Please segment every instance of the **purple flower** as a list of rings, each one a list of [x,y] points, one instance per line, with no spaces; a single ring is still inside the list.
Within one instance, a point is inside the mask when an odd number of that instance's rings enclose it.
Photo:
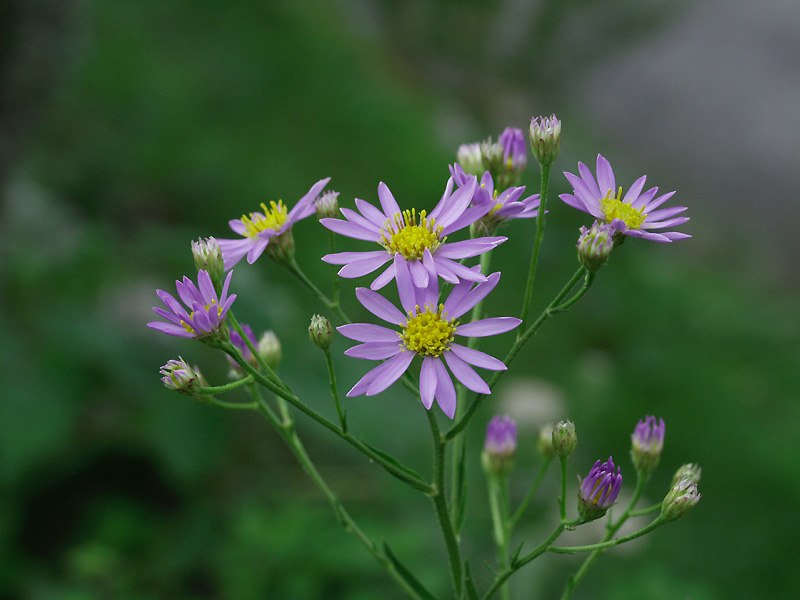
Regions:
[[[289,212],[282,200],[270,202],[269,209],[264,203],[260,204],[264,212],[253,212],[248,216],[244,215],[239,219],[229,220],[229,225],[234,232],[242,236],[242,239],[219,239],[218,242],[222,250],[226,271],[230,269],[247,255],[247,261],[251,264],[264,252],[271,240],[290,231],[294,223],[315,213],[315,206],[314,201],[330,180],[330,178],[325,178],[314,184],[311,188],[296,204]]]
[[[580,484],[578,495],[578,507],[581,518],[585,521],[590,521],[602,517],[616,500],[622,484],[622,478],[619,467],[616,468],[611,457],[604,464],[597,460],[586,478]]]
[[[503,147],[504,155],[504,160],[508,170],[518,174],[523,170],[527,163],[527,145],[525,137],[521,129],[515,128],[507,127],[500,136],[499,143]]]
[[[495,187],[493,179],[489,171],[484,171],[479,184],[475,189],[471,203],[474,207],[484,207],[488,204],[491,208],[479,221],[487,232],[494,231],[498,226],[508,220],[520,218],[533,218],[538,216],[538,209],[540,205],[540,197],[538,193],[521,199],[526,187],[511,187],[499,192]],[[457,187],[468,185],[470,177],[464,170],[460,164],[456,163],[449,168]]]
[[[149,327],[173,336],[192,338],[202,338],[219,333],[223,330],[225,318],[230,307],[236,298],[236,294],[227,295],[232,272],[227,274],[220,297],[218,297],[208,273],[201,269],[198,273],[198,285],[194,284],[187,276],[181,281],[176,281],[177,294],[181,301],[180,303],[170,294],[162,290],[157,290],[158,296],[169,310],[156,307],[152,309],[168,322],[156,321],[148,323]],[[189,309],[184,308],[181,302]]]
[[[494,456],[513,456],[517,448],[517,437],[516,424],[514,420],[507,416],[496,416],[491,419],[487,426],[484,448],[484,451]]]
[[[655,198],[658,188],[652,188],[646,192],[641,193],[647,176],[637,178],[623,198],[621,186],[617,190],[613,171],[608,161],[598,153],[596,180],[587,166],[579,162],[579,177],[565,171],[565,175],[573,187],[573,194],[561,194],[560,198],[569,205],[613,226],[617,233],[664,243],[692,237],[680,232],[668,231],[660,233],[648,230],[660,230],[687,222],[690,218],[675,216],[685,211],[687,207],[677,207],[655,210],[674,195],[674,191]]]
[[[371,283],[370,289],[379,290],[396,277],[396,257],[400,258],[407,267],[415,286],[422,288],[429,285],[429,277],[440,277],[450,283],[456,284],[462,279],[474,282],[486,282],[486,276],[457,262],[462,259],[476,256],[492,249],[508,238],[502,237],[483,237],[446,244],[447,236],[475,222],[492,209],[491,205],[469,207],[478,181],[473,175],[469,182],[453,193],[453,178],[449,179],[443,197],[431,212],[411,210],[401,211],[388,187],[381,181],[378,190],[382,211],[360,199],[355,200],[359,212],[345,208],[339,209],[345,219],[321,219],[321,223],[330,230],[352,238],[374,242],[382,246],[381,250],[362,252],[344,252],[323,256],[323,262],[344,266],[338,272],[341,277],[354,278],[371,273],[390,261],[388,268]],[[432,269],[424,266],[427,260]]]
[[[360,302],[377,317],[400,328],[399,331],[377,325],[364,323],[343,325],[337,328],[341,335],[362,343],[348,349],[345,354],[352,357],[373,360],[387,360],[371,370],[347,393],[348,397],[364,394],[372,396],[386,389],[406,371],[416,355],[422,358],[419,387],[421,400],[426,409],[431,409],[434,397],[447,417],[453,418],[456,406],[456,391],[445,364],[456,378],[470,390],[483,394],[490,394],[490,389],[470,365],[496,371],[507,369],[501,361],[486,354],[455,342],[455,336],[480,337],[495,335],[513,330],[521,321],[511,317],[488,318],[463,325],[456,320],[471,309],[493,289],[499,280],[500,273],[492,273],[485,282],[476,285],[468,280],[455,285],[444,304],[439,304],[439,291],[432,258],[429,253],[423,264],[429,273],[430,286],[418,289],[412,282],[411,268],[398,253],[393,262],[397,277],[398,290],[403,312],[377,293],[367,288],[356,288],[356,294]]]
[[[646,476],[652,474],[658,466],[663,447],[665,431],[665,424],[662,417],[657,422],[655,416],[648,416],[643,420],[639,421],[631,437],[632,441],[631,456],[636,470]]]
[[[194,396],[200,387],[208,387],[207,383],[200,372],[196,367],[192,367],[181,358],[177,360],[171,360],[165,365],[161,367],[160,372],[162,376],[162,382],[167,388],[189,396]]]

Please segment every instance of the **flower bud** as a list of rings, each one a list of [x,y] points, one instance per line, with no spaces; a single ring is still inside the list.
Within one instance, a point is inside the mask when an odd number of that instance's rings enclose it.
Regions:
[[[554,423],[549,423],[541,426],[539,433],[539,438],[537,444],[537,449],[540,455],[546,460],[552,459],[555,455],[555,450],[553,444],[553,437]]]
[[[258,343],[257,349],[263,360],[271,369],[275,370],[281,362],[282,356],[282,350],[280,342],[278,338],[273,331],[269,330],[263,333]]]
[[[316,215],[318,219],[327,218],[336,218],[339,216],[338,203],[337,197],[338,199],[339,192],[330,190],[326,191],[315,200]]]
[[[311,322],[309,328],[309,336],[312,342],[318,347],[323,350],[328,350],[332,344],[333,338],[333,333],[332,328],[328,320],[324,317],[320,315],[312,315]]]
[[[561,132],[561,123],[554,114],[550,117],[533,117],[529,129],[529,137],[533,154],[538,162],[543,166],[552,164],[559,153]]]
[[[162,381],[167,388],[178,392],[188,396],[194,396],[200,387],[208,387],[207,383],[197,368],[193,368],[186,363],[180,356],[178,360],[171,360],[165,365],[161,367],[160,372],[162,376]]]
[[[574,423],[568,420],[562,421],[554,425],[552,432],[552,445],[556,454],[560,457],[564,458],[570,455],[577,445],[577,437]]]
[[[694,463],[687,463],[678,468],[678,469],[674,475],[671,485],[674,486],[683,478],[698,484],[701,477],[702,469],[700,466]]]
[[[656,469],[659,463],[660,457],[662,451],[665,431],[665,425],[663,419],[656,420],[654,416],[648,416],[643,420],[639,421],[631,438],[632,442],[631,455],[636,472],[645,477],[651,475]]]
[[[465,173],[480,176],[485,172],[481,150],[481,144],[477,143],[470,144],[464,144],[459,147],[457,151],[457,162],[462,168]]]
[[[606,264],[610,254],[614,247],[614,238],[615,228],[609,224],[599,224],[596,220],[591,228],[581,227],[579,239],[577,244],[578,258],[581,264],[590,272],[596,272]]]
[[[482,457],[482,466],[487,473],[506,474],[511,470],[513,460],[517,447],[516,424],[509,416],[494,416],[487,426],[485,441]]]
[[[582,519],[586,522],[594,520],[603,516],[616,500],[621,487],[622,479],[620,468],[616,466],[616,474],[612,458],[611,457],[603,464],[598,459],[585,479],[581,481],[579,476],[578,511]]]
[[[527,148],[524,135],[521,129],[508,127],[504,131],[500,136],[499,143],[503,147],[505,172],[509,182],[509,186],[516,182],[527,164]]]
[[[268,256],[274,261],[279,264],[289,264],[293,260],[295,253],[295,243],[291,228],[287,228],[282,234],[271,237],[265,251]]]
[[[224,273],[224,263],[221,249],[219,244],[214,237],[209,237],[204,239],[200,238],[197,242],[192,241],[191,246],[194,262],[198,271],[203,270],[207,271],[215,287],[219,286],[222,280]]]
[[[688,478],[684,478],[677,481],[666,496],[662,503],[661,512],[661,517],[667,520],[675,520],[681,517],[696,504],[702,496],[697,492],[697,482]]]

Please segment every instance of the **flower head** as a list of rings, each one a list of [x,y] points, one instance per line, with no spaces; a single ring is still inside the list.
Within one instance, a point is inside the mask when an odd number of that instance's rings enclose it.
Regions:
[[[371,289],[378,290],[396,277],[396,257],[400,258],[410,271],[415,286],[423,288],[429,285],[430,277],[440,277],[454,285],[463,279],[474,282],[486,282],[486,276],[461,264],[460,259],[476,256],[492,249],[508,238],[502,237],[484,237],[447,244],[447,238],[450,234],[470,225],[490,211],[492,206],[469,207],[478,181],[470,175],[471,181],[453,193],[453,178],[449,180],[442,199],[429,214],[424,210],[418,212],[414,209],[402,211],[385,183],[380,183],[378,190],[382,211],[371,204],[359,199],[355,201],[359,212],[345,208],[339,210],[346,219],[322,219],[321,223],[330,230],[352,238],[374,242],[381,246],[381,250],[362,252],[343,252],[324,256],[323,261],[331,264],[344,265],[339,271],[339,276],[353,278],[372,273],[389,261],[389,267],[371,283]]]
[[[502,190],[515,184],[527,164],[527,148],[523,132],[519,128],[509,128],[504,130],[497,142],[493,142],[491,137],[484,141],[480,145],[482,160],[484,169],[490,173]]]
[[[495,188],[494,181],[490,172],[486,171],[482,176],[479,184],[475,189],[471,203],[473,207],[490,207],[489,211],[471,226],[480,233],[492,233],[499,226],[509,220],[520,218],[532,218],[537,216],[540,203],[540,197],[537,193],[522,199],[526,187],[510,187],[501,192]],[[459,188],[469,184],[471,178],[463,169],[460,164],[456,163],[450,167],[454,182]]]
[[[605,223],[599,223],[595,221],[591,228],[580,227],[580,235],[577,244],[578,258],[580,263],[590,272],[595,273],[606,264],[615,244],[614,239],[615,230],[613,226]]]
[[[178,360],[171,360],[165,365],[161,367],[160,372],[162,376],[162,381],[167,388],[185,395],[192,396],[196,394],[199,388],[209,386],[198,369],[187,364],[180,356]]]
[[[550,117],[536,117],[532,118],[529,130],[529,137],[533,154],[537,160],[542,165],[549,165],[553,163],[558,154],[560,148],[561,128],[561,123],[554,114]]]
[[[511,464],[517,448],[517,434],[515,421],[507,416],[494,416],[487,426],[485,441],[482,456],[482,465],[487,472],[501,474],[506,473],[510,470]]]
[[[662,502],[661,517],[667,520],[675,520],[681,517],[699,502],[699,500],[702,496],[698,491],[698,486],[697,482],[689,478],[683,478],[674,483],[671,489]]]
[[[616,500],[622,484],[622,478],[619,467],[615,466],[610,456],[608,460],[603,463],[599,460],[594,464],[587,477],[581,481],[578,494],[578,508],[581,518],[585,521],[591,521],[603,516]]]
[[[309,329],[309,336],[312,343],[323,350],[328,350],[332,344],[333,338],[333,333],[330,322],[323,316],[315,314],[311,319]]]
[[[225,269],[230,269],[246,255],[248,263],[252,264],[270,245],[283,247],[274,249],[285,254],[293,253],[293,241],[290,242],[292,225],[316,212],[314,201],[330,180],[329,177],[316,182],[305,195],[289,211],[282,200],[270,202],[269,208],[265,203],[260,204],[263,212],[257,211],[230,221],[229,225],[234,232],[242,236],[242,239],[218,239],[223,254]]]
[[[673,191],[656,198],[658,188],[654,188],[642,193],[647,176],[642,176],[633,183],[624,196],[622,195],[623,187],[617,188],[613,171],[608,161],[599,154],[597,160],[597,179],[585,164],[579,163],[580,177],[567,172],[565,175],[573,187],[573,194],[561,194],[561,199],[570,206],[592,215],[599,221],[609,224],[614,227],[616,233],[633,237],[638,237],[659,242],[670,242],[691,237],[683,233],[671,231],[658,232],[653,230],[660,230],[685,223],[690,218],[675,216],[685,211],[687,207],[677,207],[655,210],[674,195]]]
[[[335,218],[338,213],[338,200],[339,192],[328,190],[318,197],[316,198],[314,203],[316,214],[318,219],[327,218]]]
[[[560,457],[566,457],[570,455],[577,445],[577,438],[575,424],[569,420],[562,420],[553,426],[551,432],[551,440],[554,451]]]
[[[222,280],[224,273],[224,263],[221,249],[216,239],[212,237],[204,239],[200,239],[196,242],[192,240],[191,244],[192,252],[195,265],[198,270],[206,270],[215,284],[219,284]]]
[[[478,176],[484,172],[484,168],[480,143],[471,143],[469,144],[462,144],[457,151],[457,161],[466,173]]]
[[[348,349],[345,354],[352,357],[373,360],[387,360],[365,374],[346,395],[351,397],[363,394],[370,396],[380,393],[397,380],[407,369],[416,355],[422,359],[419,388],[422,402],[426,409],[431,408],[434,398],[447,416],[453,418],[456,406],[456,391],[447,367],[458,380],[471,390],[483,394],[490,394],[490,389],[470,365],[496,371],[507,369],[500,360],[456,342],[456,336],[473,337],[485,337],[510,331],[519,325],[520,319],[508,317],[488,318],[462,325],[457,319],[472,308],[496,286],[500,273],[492,273],[485,282],[476,284],[467,280],[455,285],[444,303],[439,303],[438,285],[430,258],[424,265],[429,271],[429,287],[419,288],[412,283],[411,270],[402,257],[397,255],[392,262],[395,268],[402,311],[376,292],[366,288],[356,288],[356,294],[362,305],[379,318],[400,329],[391,329],[378,325],[362,323],[342,325],[336,329],[344,336],[362,343]]]
[[[639,421],[631,437],[632,441],[631,455],[636,471],[645,476],[652,474],[657,468],[663,448],[665,425],[663,418],[658,420],[653,416],[648,416],[643,420]]]
[[[228,289],[232,273],[231,271],[226,278],[219,298],[207,271],[199,270],[197,286],[186,276],[182,281],[176,281],[177,292],[181,303],[170,294],[162,290],[157,290],[157,294],[169,311],[156,306],[152,309],[168,322],[156,321],[148,323],[149,327],[173,336],[202,339],[210,336],[221,335],[227,338],[227,329],[225,321],[228,310],[236,298],[236,294],[228,295]]]
[[[687,479],[698,484],[702,473],[702,469],[697,463],[684,463],[675,473],[671,485],[674,486],[682,479]]]
[[[507,170],[514,173],[518,176],[525,167],[527,163],[527,145],[522,129],[507,127],[500,136],[499,141],[503,148],[504,160]]]
[[[271,329],[263,333],[258,343],[257,350],[268,366],[274,370],[280,363],[282,359],[282,350],[280,342],[278,338]]]

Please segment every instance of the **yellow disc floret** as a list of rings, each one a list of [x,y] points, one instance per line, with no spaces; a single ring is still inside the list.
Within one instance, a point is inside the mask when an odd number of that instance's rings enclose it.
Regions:
[[[418,306],[415,314],[409,312],[409,316],[400,335],[403,343],[407,349],[423,356],[439,357],[448,347],[454,338],[454,334],[458,325],[455,319],[447,320],[447,316],[444,312],[444,307],[441,303],[436,310],[432,306],[427,306],[421,311]]]
[[[209,305],[205,306],[206,311],[210,310],[211,308],[216,306],[218,316],[222,314],[222,307],[217,305],[216,300],[211,299],[213,300]],[[181,323],[188,333],[198,333],[190,324],[183,320],[181,320]],[[190,314],[190,318],[193,320],[195,315],[197,311],[192,311]]]
[[[408,261],[412,260],[421,261],[426,248],[433,252],[444,242],[446,238],[440,238],[443,227],[437,226],[434,219],[427,219],[425,210],[420,211],[418,224],[416,211],[412,209],[398,213],[387,219],[381,232],[381,238],[379,242],[391,254],[400,254]]]
[[[271,200],[269,209],[264,203],[260,204],[265,213],[263,214],[256,212],[252,213],[248,216],[242,215],[241,220],[245,227],[244,235],[251,238],[256,238],[260,232],[267,230],[279,231],[284,224],[287,218],[287,209],[281,199],[277,203]]]
[[[624,222],[628,229],[639,229],[647,217],[647,214],[643,214],[644,206],[637,209],[630,204],[622,201],[622,188],[620,187],[616,197],[613,196],[613,190],[610,188],[605,197],[600,200],[600,206],[605,215],[605,220],[609,223],[615,219],[620,219]]]

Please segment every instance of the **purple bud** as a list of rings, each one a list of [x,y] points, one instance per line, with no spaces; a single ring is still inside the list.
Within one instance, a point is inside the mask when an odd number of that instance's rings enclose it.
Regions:
[[[616,500],[622,483],[620,468],[615,466],[610,456],[607,462],[601,463],[599,459],[594,465],[585,479],[581,481],[578,494],[578,508],[581,518],[585,521],[591,521],[603,516]]]
[[[636,470],[644,476],[648,476],[654,472],[658,466],[663,447],[665,431],[665,425],[663,418],[658,420],[653,416],[648,416],[643,420],[639,421],[631,437],[632,441],[631,457]]]
[[[516,424],[514,420],[507,416],[496,416],[488,423],[482,459],[483,467],[487,472],[500,473],[506,473],[510,469],[512,460],[516,452],[517,446]]]

